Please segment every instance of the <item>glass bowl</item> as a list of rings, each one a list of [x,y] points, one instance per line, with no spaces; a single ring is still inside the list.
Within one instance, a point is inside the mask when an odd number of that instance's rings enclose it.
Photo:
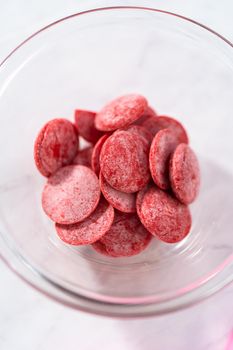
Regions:
[[[230,283],[233,278],[233,240],[232,223],[233,201],[233,140],[232,136],[233,124],[232,112],[233,108],[232,90],[233,82],[233,52],[231,43],[213,31],[193,21],[178,15],[149,8],[129,7],[116,7],[91,10],[66,17],[42,29],[23,42],[5,59],[0,68],[0,113],[1,119],[0,138],[1,160],[0,185],[0,253],[3,260],[22,278],[34,287],[50,297],[74,308],[98,314],[123,317],[132,317],[163,314],[177,310],[202,300]],[[155,241],[140,255],[129,258],[107,258],[97,253],[90,247],[71,247],[62,243],[56,236],[53,223],[46,217],[41,207],[41,193],[45,180],[36,170],[33,159],[33,143],[38,131],[45,122],[55,117],[66,117],[72,120],[74,108],[97,110],[108,101],[118,96],[130,92],[142,93],[160,114],[167,114],[178,118],[188,130],[193,149],[197,152],[201,166],[202,184],[199,198],[191,207],[193,222],[191,233],[185,240],[175,245]]]

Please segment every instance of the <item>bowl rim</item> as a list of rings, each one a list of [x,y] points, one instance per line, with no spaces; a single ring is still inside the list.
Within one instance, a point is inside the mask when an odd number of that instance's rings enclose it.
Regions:
[[[5,256],[0,248],[0,259],[18,276],[29,285],[38,291],[52,299],[62,304],[78,310],[87,312],[98,315],[125,318],[131,318],[161,315],[180,310],[198,303],[210,296],[215,294],[233,281],[233,273],[230,275],[225,271],[233,266],[233,253],[207,276],[198,281],[193,282],[189,287],[183,288],[182,293],[175,296],[170,300],[168,299],[159,303],[149,297],[147,303],[141,302],[138,304],[127,303],[123,304],[109,301],[104,301],[90,296],[86,296],[79,293],[75,293],[65,288],[54,281],[33,266],[2,237],[0,237],[1,242],[7,250]],[[207,26],[185,16],[168,11],[163,10],[150,7],[138,6],[109,6],[90,9],[69,15],[52,22],[33,33],[16,46],[0,63],[0,69],[5,64],[11,56],[29,41],[44,31],[65,21],[83,15],[102,11],[123,10],[135,10],[150,11],[167,15],[183,20],[199,27],[207,31],[215,36],[232,48],[233,44],[226,38]],[[209,283],[217,280],[217,284],[210,291],[204,288]],[[22,266],[28,269],[29,267],[32,271],[21,271]],[[64,292],[70,297],[67,298],[59,295]],[[20,268],[15,265],[15,256],[17,259],[17,263],[21,264]],[[44,288],[40,287],[41,280],[45,284]],[[223,282],[219,276],[225,277]],[[160,303],[160,308],[154,307]],[[79,304],[74,301],[80,300]],[[52,286],[53,292],[50,291]],[[36,283],[34,280],[36,275]]]
[[[116,10],[124,9],[152,11],[154,12],[161,13],[173,16],[189,22],[202,28],[213,34],[224,41],[227,44],[233,48],[233,43],[225,37],[217,32],[211,28],[195,20],[179,14],[165,10],[150,7],[142,6],[109,6],[107,7],[101,7],[87,10],[75,13],[61,18],[48,24],[48,25],[44,26],[33,33],[22,41],[11,51],[9,53],[0,63],[0,67],[22,46],[34,37],[45,30],[62,22],[78,16],[101,11]]]

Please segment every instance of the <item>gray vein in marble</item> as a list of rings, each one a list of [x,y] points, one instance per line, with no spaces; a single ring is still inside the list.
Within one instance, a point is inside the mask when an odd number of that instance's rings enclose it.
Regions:
[[[56,320],[50,325],[43,335],[41,340],[39,341],[37,346],[35,350],[43,350],[45,344],[52,335],[57,329],[56,327],[60,320],[60,317],[58,316],[62,315],[62,311],[61,310],[57,316]]]

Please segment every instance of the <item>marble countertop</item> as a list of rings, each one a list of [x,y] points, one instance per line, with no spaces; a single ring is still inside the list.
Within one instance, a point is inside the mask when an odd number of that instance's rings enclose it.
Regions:
[[[17,277],[0,261],[0,350],[49,350],[53,349],[112,350],[184,350],[188,349],[199,350],[233,350],[233,285],[227,287],[215,296],[199,305],[172,315],[142,320],[117,320],[94,316],[71,310],[48,299],[26,285]],[[229,0],[222,2],[215,0],[192,0],[188,1],[176,0],[171,2],[162,0],[132,1],[114,1],[110,0],[100,1],[81,0],[77,1],[69,0],[51,0],[47,1],[25,0],[2,1],[0,15],[0,60],[20,41],[44,25],[66,15],[89,8],[117,4],[133,4],[151,6],[183,14],[209,26],[229,39],[233,41],[233,27],[232,22],[233,2]]]

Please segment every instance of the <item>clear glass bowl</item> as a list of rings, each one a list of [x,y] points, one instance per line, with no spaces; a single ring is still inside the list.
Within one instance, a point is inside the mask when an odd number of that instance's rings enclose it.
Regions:
[[[99,314],[124,317],[155,315],[174,311],[195,303],[214,293],[233,280],[233,240],[232,223],[233,201],[233,120],[232,116],[233,52],[231,43],[213,31],[193,21],[178,15],[153,9],[130,7],[115,8],[97,9],[73,15],[47,26],[23,42],[5,59],[0,68],[0,115],[1,121],[0,138],[1,160],[0,185],[0,254],[10,267],[27,282],[50,297],[74,308]],[[114,259],[101,256],[90,247],[73,248],[65,245],[56,237],[53,224],[41,210],[41,191],[45,181],[35,169],[33,158],[33,145],[37,132],[46,121],[55,117],[73,118],[74,108],[97,110],[107,101],[128,91],[144,94],[159,113],[171,115],[183,122],[189,132],[192,146],[198,154],[201,163],[202,183],[199,199],[192,206],[193,224],[191,234],[181,244],[169,245],[155,240],[142,254],[131,258]]]

